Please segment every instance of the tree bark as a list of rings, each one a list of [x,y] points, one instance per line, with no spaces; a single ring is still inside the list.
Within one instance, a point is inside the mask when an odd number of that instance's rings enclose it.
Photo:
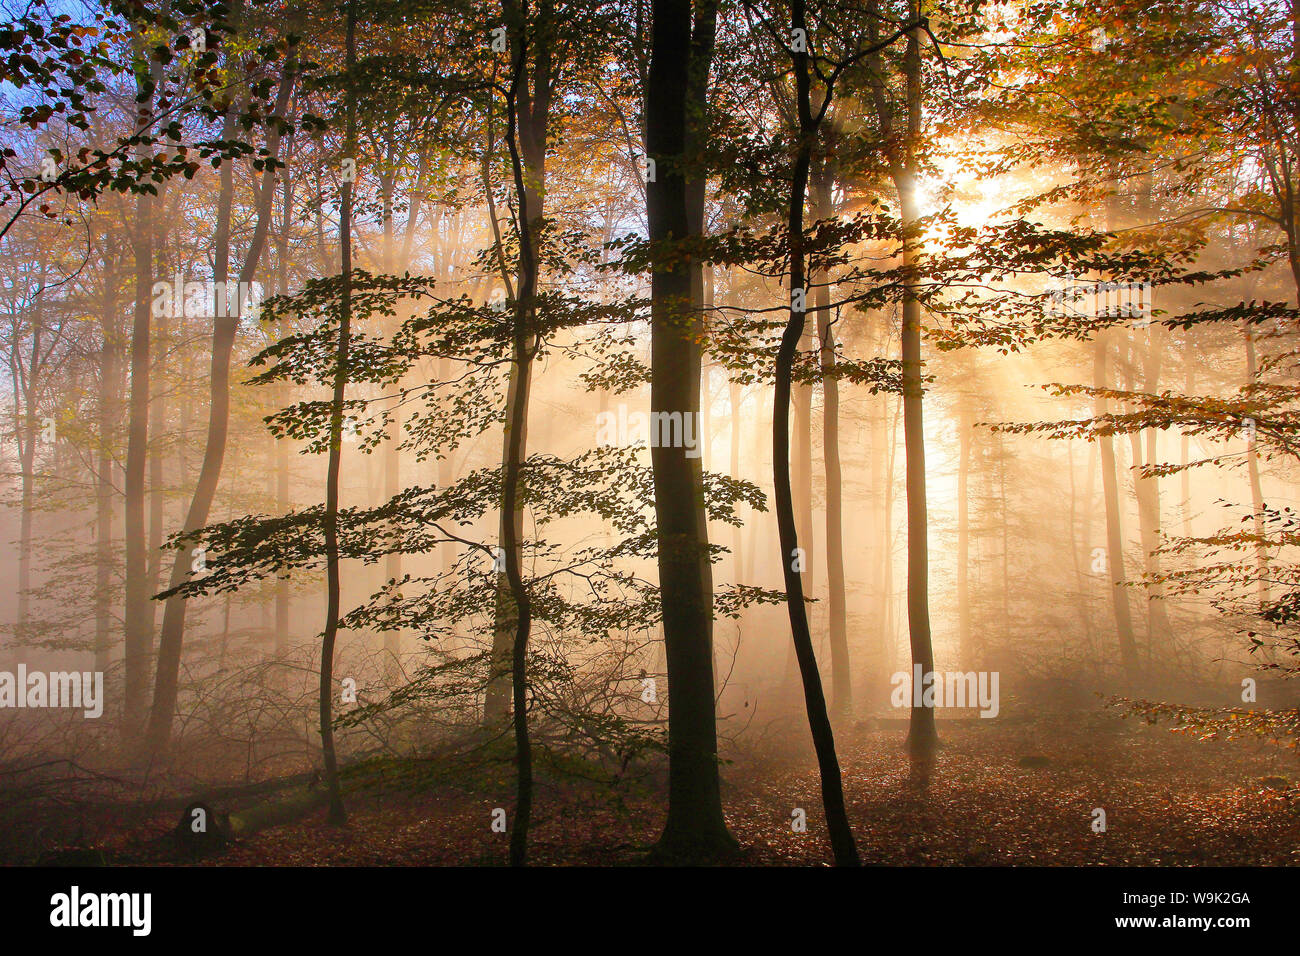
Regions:
[[[957,562],[956,577],[959,632],[959,655],[962,667],[969,670],[977,667],[970,601],[969,576],[970,558],[969,499],[969,476],[974,422],[969,398],[963,397],[959,423],[959,438],[957,496]]]
[[[818,285],[814,293],[821,378],[823,391],[823,447],[826,494],[825,514],[827,571],[828,621],[832,678],[832,708],[837,718],[846,719],[853,713],[852,678],[847,633],[847,606],[844,569],[842,484],[839,439],[839,390],[836,366],[836,339],[829,306],[830,297],[829,276],[823,271],[812,279]],[[812,182],[814,218],[823,219],[834,215],[831,192],[833,172],[820,160],[813,165]]]
[[[203,461],[182,532],[189,535],[206,525],[220,479],[227,443],[230,413],[230,361],[239,324],[242,299],[240,292],[252,279],[259,262],[269,228],[275,185],[274,170],[265,171],[257,196],[256,223],[233,296],[228,284],[231,208],[233,201],[233,168],[229,160],[222,170],[215,253],[214,285],[217,290],[225,289],[225,309],[219,291],[216,297],[217,312],[228,313],[214,316],[211,360],[209,421]],[[153,706],[149,721],[148,748],[156,756],[163,753],[168,745],[178,692],[179,668],[187,606],[184,596],[174,595],[166,600],[160,638]],[[296,63],[292,50],[288,55],[277,92],[274,117],[284,117],[294,80]],[[183,546],[174,558],[168,588],[179,587],[190,573],[194,556]],[[267,152],[278,159],[281,138],[278,124],[272,121],[267,136]],[[233,135],[234,112],[227,114],[226,129]]]
[[[743,389],[737,382],[731,381],[728,390],[731,419],[729,473],[732,478],[740,479],[743,415],[742,411]],[[732,564],[734,581],[738,584],[745,584],[745,568],[742,547],[743,528],[734,527],[732,537]]]
[[[276,293],[281,296],[288,293],[288,254],[293,205],[293,180],[287,170],[281,175],[282,191],[282,210],[281,227],[277,241],[276,264]],[[282,577],[276,580],[275,593],[274,653],[278,657],[282,657],[289,651],[290,588],[288,578]],[[275,440],[275,497],[277,514],[287,514],[290,506],[289,439],[285,437]],[[288,389],[283,389],[280,407],[288,402]],[[294,152],[291,147],[287,159],[291,164]]]
[[[920,304],[909,274],[916,261],[916,225],[921,216],[915,193],[922,114],[921,61],[919,43],[914,29],[908,34],[902,65],[905,88],[904,130],[896,131],[893,106],[889,102],[879,55],[871,57],[870,87],[887,152],[889,171],[899,198],[902,233],[902,264],[905,275],[902,308],[901,351],[908,538],[907,599],[910,644],[913,667],[920,666],[923,674],[933,673],[933,654],[928,599],[928,525],[923,418],[923,381],[920,329]],[[913,704],[910,717],[908,747],[915,755],[929,754],[938,744],[933,708]],[[908,0],[909,21],[920,18],[919,0]],[[870,38],[875,41],[879,30],[875,19],[870,20]],[[870,4],[869,13],[876,14],[875,3]]]
[[[1254,432],[1252,429],[1247,435],[1247,455],[1248,473],[1252,498],[1253,522],[1253,532],[1256,538],[1255,550],[1257,580],[1256,587],[1257,599],[1262,609],[1268,604],[1270,591],[1268,577],[1269,560],[1265,540],[1264,503],[1258,454]],[[1254,339],[1250,328],[1244,330],[1248,383],[1252,385],[1257,382],[1258,370]]]
[[[934,664],[928,598],[928,517],[923,420],[923,381],[920,328],[920,304],[910,283],[905,290],[901,339],[908,532],[908,616],[913,665],[920,664],[923,674],[932,673]],[[907,81],[907,141],[904,161],[895,167],[904,234],[903,263],[905,272],[915,264],[915,235],[911,233],[920,217],[916,196],[916,167],[915,150],[919,136],[921,101],[919,43],[914,32],[908,36],[904,65]],[[913,751],[930,751],[937,743],[934,709],[923,706],[913,706],[907,743]]]
[[[332,722],[333,666],[341,603],[340,559],[338,536],[339,485],[341,467],[343,422],[351,343],[352,225],[353,182],[346,178],[342,184],[340,207],[340,249],[341,273],[340,318],[330,420],[330,441],[323,523],[327,566],[327,610],[322,642],[319,689],[319,711],[325,779],[329,792],[329,823],[343,825],[347,818],[342,800]],[[345,59],[345,156],[355,158],[356,144],[356,113],[354,88],[356,68],[355,4],[349,1],[346,12]]]
[[[550,44],[543,41],[532,51],[531,78],[527,60],[515,66],[518,72],[512,83],[514,114],[508,117],[513,142],[507,143],[523,167],[517,182],[520,230],[527,228],[533,248],[521,252],[516,292],[522,296],[524,260],[529,259],[534,270],[532,296],[536,290],[540,229],[545,206],[546,150],[554,75]],[[513,643],[520,624],[508,572],[498,565],[494,633],[490,676],[484,703],[484,725],[494,726],[507,718],[513,693],[507,679],[513,668]],[[519,468],[526,458],[532,371],[531,357],[527,362],[511,362],[507,392],[507,426],[503,433],[503,470],[510,471],[514,455]],[[515,542],[515,563],[522,564],[523,512],[517,496],[514,508],[506,510],[503,501],[498,534],[504,559],[507,541]],[[529,21],[527,1],[503,0],[503,12],[508,24],[517,24],[521,32]],[[544,0],[538,11],[538,22],[551,22],[552,4]],[[534,306],[530,300],[524,325],[531,325]],[[536,341],[530,341],[526,350],[529,356],[536,350]],[[517,36],[511,49],[516,56],[521,41]],[[505,255],[498,240],[498,258]],[[516,427],[514,409],[521,409]],[[495,210],[489,206],[495,230]],[[510,285],[503,266],[503,281]]]
[[[699,519],[703,490],[700,473],[686,454],[687,449],[654,442],[651,449],[658,541],[658,556],[669,701],[669,800],[667,821],[659,842],[660,850],[678,858],[706,859],[731,850],[735,845],[723,820],[718,774],[711,624],[712,585],[702,569],[707,553],[707,534]],[[686,152],[692,47],[692,10],[690,0],[654,0],[649,81],[645,90],[645,151],[656,163],[656,175],[646,186],[646,205],[651,243],[681,241],[690,235],[689,201],[681,161]],[[699,363],[693,359],[692,330],[699,319],[691,314],[691,269],[676,256],[669,264],[655,263],[651,279],[651,415],[674,415],[681,419],[696,412],[700,393]]]
[[[113,461],[112,450],[120,412],[117,394],[121,360],[121,345],[116,341],[118,300],[110,291],[106,296],[102,330],[104,338],[100,363],[99,416],[96,486],[96,580],[94,607],[95,623],[94,653],[96,672],[106,672],[109,665],[111,649],[111,611],[113,592],[113,504],[114,490],[112,478]]]
[[[810,729],[819,766],[823,805],[835,863],[841,866],[858,866],[860,861],[845,809],[840,768],[805,608],[802,578],[795,565],[799,547],[790,476],[790,411],[793,367],[806,323],[805,309],[795,304],[793,294],[806,293],[804,238],[804,210],[813,144],[818,129],[811,110],[809,52],[791,49],[797,91],[798,141],[788,211],[788,221],[791,304],[788,321],[778,350],[775,372],[773,429],[774,498],[787,603],[794,646],[798,661]],[[804,0],[792,0],[791,30],[807,32]]]
[[[1112,599],[1121,659],[1125,674],[1131,679],[1136,678],[1139,666],[1125,577],[1120,507],[1115,455],[1112,436],[1106,435],[1098,438],[1100,453],[1107,535],[1107,572],[1112,583]],[[1094,387],[1100,389],[1107,388],[1107,347],[1104,333],[1099,333],[1094,340]],[[1108,413],[1108,401],[1100,395],[1095,398],[1094,415],[1099,418]]]
[[[1154,465],[1158,462],[1157,429],[1149,428],[1131,434],[1133,457],[1133,477],[1139,513],[1140,540],[1142,544],[1147,595],[1147,666],[1152,664],[1158,647],[1167,649],[1172,636],[1165,603],[1160,554],[1156,553],[1161,541],[1160,495],[1158,478],[1142,476],[1141,464]],[[1154,328],[1148,330],[1149,340],[1146,351],[1143,390],[1150,394],[1158,393],[1161,362],[1159,347]],[[1133,365],[1136,369],[1139,349],[1135,334]]]
[[[541,109],[540,124],[532,126],[529,137],[519,137],[519,93],[529,55],[527,0],[521,0],[517,8],[508,0],[504,9],[513,34],[514,68],[507,100],[507,138],[519,211],[519,286],[513,312],[512,345],[512,368],[521,384],[508,407],[507,438],[503,480],[502,517],[520,517],[519,490],[523,464],[529,378],[537,339],[531,327],[535,315],[540,237],[533,234],[540,221],[540,205],[544,185],[545,121],[550,91],[549,55],[543,43],[535,54],[541,86],[534,89],[533,106]],[[517,766],[517,791],[514,821],[510,839],[509,858],[511,866],[521,866],[526,862],[533,796],[532,758],[528,722],[527,648],[531,630],[531,601],[523,579],[521,523],[503,520],[502,547],[514,625],[511,637],[513,725]],[[544,2],[541,17],[549,22],[550,6]],[[531,190],[525,180],[531,175],[537,175]],[[537,212],[530,204],[530,193],[538,205]],[[522,157],[530,154],[533,166]],[[528,143],[522,150],[520,139]]]
[[[150,604],[145,503],[150,387],[150,348],[154,242],[154,196],[145,190],[137,194],[132,241],[135,264],[135,291],[130,358],[130,390],[124,488],[125,587],[124,628],[124,706],[122,732],[127,751],[134,751],[139,744],[147,714],[149,670],[153,641],[153,609]],[[137,105],[136,131],[143,133],[153,124],[154,91],[161,71],[157,62],[149,58],[147,68],[151,76],[137,75],[137,93],[145,98]],[[142,34],[136,38],[136,55],[147,56],[148,47]],[[142,143],[136,150],[137,162],[149,159],[150,148]]]

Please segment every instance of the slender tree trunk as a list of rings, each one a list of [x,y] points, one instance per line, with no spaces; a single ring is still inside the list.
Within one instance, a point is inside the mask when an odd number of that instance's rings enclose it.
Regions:
[[[869,398],[873,412],[871,419],[871,474],[870,509],[873,516],[872,533],[868,539],[872,544],[871,582],[874,596],[873,615],[876,621],[875,633],[878,639],[868,686],[879,689],[879,679],[884,670],[892,670],[895,662],[886,659],[886,639],[892,645],[892,637],[887,630],[889,598],[886,577],[888,565],[892,559],[890,532],[890,513],[892,505],[893,474],[888,468],[890,437],[887,433],[888,395],[880,394]],[[887,346],[888,338],[883,329],[884,321],[878,321],[883,330],[873,355]]]
[[[532,52],[532,69],[520,64],[512,88],[514,114],[507,119],[515,141],[508,144],[523,165],[517,201],[531,219],[527,229],[534,243],[540,242],[540,223],[545,208],[546,154],[553,72],[549,42],[540,41]],[[513,693],[506,679],[513,669],[515,634],[519,632],[520,622],[508,571],[498,562],[494,635],[489,683],[485,693],[484,722],[489,727],[500,723],[508,714]],[[531,361],[511,363],[507,393],[508,426],[503,435],[503,470],[510,471],[512,455],[517,455],[520,469],[526,458],[532,367]],[[504,553],[507,541],[515,542],[514,561],[522,567],[523,514],[521,501],[517,496],[514,509],[500,513],[498,538]],[[516,24],[522,32],[529,21],[527,1],[503,0],[503,10],[507,23]],[[552,15],[551,2],[544,0],[539,8],[537,22],[550,24]],[[511,431],[515,407],[522,409],[518,430]],[[534,269],[540,261],[538,248],[527,250]],[[530,341],[526,352],[531,356],[536,350],[536,341]],[[497,254],[504,264],[504,250],[498,239]],[[526,324],[530,326],[534,310],[530,302]],[[489,205],[489,210],[495,228],[495,210]],[[525,278],[520,271],[517,281],[521,287]],[[532,279],[535,291],[538,277],[535,273]],[[503,264],[503,281],[509,282]],[[525,256],[521,254],[521,270]]]
[[[276,257],[276,291],[280,296],[288,293],[288,255],[293,206],[293,180],[287,170],[282,177],[282,210],[281,229],[278,237]],[[290,593],[289,580],[283,576],[275,581],[275,593],[274,653],[278,657],[283,657],[289,650]],[[275,441],[275,486],[276,514],[288,514],[290,506],[290,475],[289,438],[283,436]],[[279,404],[282,408],[289,401],[289,389],[282,387]],[[292,163],[293,149],[286,158]]]
[[[135,293],[130,358],[130,389],[127,446],[124,481],[125,514],[124,705],[122,732],[127,751],[134,751],[139,743],[147,716],[149,668],[153,642],[153,609],[150,604],[145,504],[150,392],[150,354],[155,196],[141,191],[136,199],[132,241],[135,264]],[[148,68],[153,77],[137,76],[137,93],[145,99],[137,105],[136,129],[144,132],[153,122],[154,91],[160,71],[151,59]],[[137,161],[147,161],[150,149],[142,144],[137,149]],[[142,35],[137,40],[137,55],[145,55],[147,46]]]
[[[1069,497],[1070,503],[1067,526],[1067,535],[1075,574],[1077,593],[1075,604],[1085,636],[1087,645],[1090,650],[1094,647],[1094,643],[1088,606],[1085,597],[1088,591],[1081,561],[1077,522],[1078,518],[1078,504],[1076,486],[1076,470],[1074,460],[1074,444],[1066,442],[1067,470],[1069,477]]]
[[[519,211],[519,288],[514,307],[512,337],[512,367],[523,386],[516,390],[508,411],[502,502],[502,516],[520,516],[519,494],[528,401],[528,384],[537,338],[531,327],[535,314],[540,238],[534,234],[534,226],[539,223],[545,152],[544,124],[540,139],[534,126],[528,149],[534,164],[526,166],[518,141],[519,91],[529,57],[527,0],[522,0],[517,8],[508,0],[504,9],[514,36],[513,45],[515,56],[511,87],[507,96],[507,138]],[[511,643],[512,705],[517,767],[517,795],[509,853],[511,866],[521,866],[526,862],[533,796],[532,758],[528,722],[527,648],[531,630],[531,601],[522,573],[522,527],[513,520],[504,522],[502,543],[514,625]],[[534,92],[542,102],[534,101],[534,108],[547,109],[549,77]],[[541,75],[546,76],[547,53],[543,46],[536,54]],[[533,190],[526,187],[526,175],[537,174]],[[550,6],[543,4],[542,16],[549,22]],[[530,203],[530,192],[539,206],[536,213]]]
[[[512,692],[509,677],[513,664],[513,642],[518,626],[514,597],[504,565],[506,541],[514,541],[521,552],[523,536],[523,509],[516,495],[516,507],[511,511],[502,511],[499,520],[498,538],[502,551],[494,563],[497,583],[496,594],[494,636],[491,661],[492,673],[485,693],[484,724],[489,727],[495,727],[509,717]],[[512,455],[518,455],[521,463],[527,452],[528,409],[531,390],[532,363],[517,364],[512,361],[506,395],[507,425],[503,433],[502,461],[505,469],[511,468]],[[515,424],[515,408],[522,408],[519,424]],[[515,558],[522,563],[522,552]]]
[[[31,570],[34,545],[35,473],[37,448],[43,437],[38,408],[44,380],[43,336],[44,326],[45,279],[48,271],[47,255],[42,254],[37,288],[30,306],[32,335],[30,359],[24,376],[21,361],[16,359],[19,341],[16,333],[11,356],[11,374],[15,398],[15,418],[21,417],[21,422],[16,429],[21,476],[19,559],[17,623],[20,639],[18,646],[24,648],[27,635],[23,633],[29,622],[30,606]],[[20,650],[21,659],[25,659],[25,650]]]
[[[1253,520],[1253,532],[1256,538],[1255,551],[1257,580],[1256,591],[1261,608],[1267,606],[1270,591],[1268,576],[1269,561],[1265,539],[1264,503],[1258,453],[1253,428],[1247,434],[1247,455],[1248,473],[1252,498]],[[1258,370],[1255,345],[1253,335],[1248,327],[1244,330],[1248,383],[1252,385],[1257,382]]]
[[[282,657],[288,652],[290,644],[290,623],[291,597],[288,577],[277,578],[275,586],[274,654],[278,657]],[[275,494],[277,514],[287,514],[290,507],[289,455],[288,438],[276,439],[275,462]]]
[[[690,60],[687,71],[687,117],[684,153],[688,164],[702,163],[707,121],[709,79],[716,33],[717,0],[695,0]],[[702,489],[710,431],[709,410],[711,403],[708,377],[703,368],[703,346],[708,324],[707,306],[712,306],[712,283],[705,284],[705,262],[692,255],[688,262],[691,285],[690,315],[691,335],[689,346],[690,376],[698,384],[692,407],[698,447],[689,462],[694,474],[694,482]],[[705,212],[707,183],[705,175],[688,176],[686,183],[687,223],[689,236],[702,237],[706,232]],[[713,567],[706,548],[701,552],[699,569],[708,601],[707,608],[710,648],[713,644]],[[706,502],[702,493],[695,501],[699,540],[707,542],[709,533]]]
[[[149,453],[148,486],[149,509],[148,562],[148,587],[151,594],[159,589],[163,554],[162,550],[165,507],[164,469],[167,404],[165,371],[168,358],[170,329],[167,316],[155,316],[154,328],[152,381],[154,393],[151,400],[149,430],[151,437]],[[151,600],[149,605],[151,631],[156,627],[158,604]]]
[[[791,463],[792,492],[794,499],[797,532],[804,551],[803,570],[802,574],[806,593],[812,595],[815,591],[814,559],[816,552],[813,522],[812,483],[812,385],[797,382],[792,384],[793,452]],[[797,347],[798,353],[806,353],[812,350],[814,337],[806,325]]]
[[[1191,495],[1190,476],[1191,470],[1188,466],[1190,461],[1190,436],[1184,431],[1181,436],[1180,459],[1182,467],[1180,475],[1182,501],[1181,505],[1183,537],[1192,537],[1191,522]],[[1193,394],[1194,382],[1194,366],[1190,349],[1185,354],[1185,374],[1184,395],[1189,397]]]
[[[269,229],[275,182],[274,171],[265,171],[257,195],[256,223],[235,290],[228,284],[231,208],[233,201],[233,169],[229,162],[224,164],[218,210],[214,278],[216,294],[210,373],[210,400],[207,438],[199,476],[182,531],[189,536],[206,524],[217,490],[226,451],[230,413],[230,363],[243,303],[241,292],[253,279]],[[167,748],[178,695],[178,677],[187,606],[185,597],[173,594],[165,603],[153,702],[148,731],[148,746],[152,754],[161,755]],[[292,52],[287,56],[274,107],[276,117],[284,117],[294,79],[296,63]],[[181,548],[174,559],[168,589],[180,586],[189,574],[195,558],[189,548]],[[267,152],[273,157],[279,156],[280,136],[278,124],[271,123],[267,139]],[[233,134],[233,111],[227,114],[226,127]]]
[[[320,731],[326,782],[330,793],[328,819],[332,825],[343,825],[347,819],[341,793],[332,724],[333,667],[341,600],[340,558],[338,536],[339,490],[342,450],[342,433],[351,343],[352,293],[352,222],[353,182],[346,179],[342,184],[340,206],[340,238],[341,278],[339,332],[330,416],[330,440],[323,525],[327,567],[327,609],[322,641],[319,690]],[[345,142],[344,156],[356,158],[356,115],[354,87],[356,77],[355,4],[349,1],[346,12]]]
[[[959,441],[957,491],[957,560],[956,577],[959,632],[959,656],[963,669],[974,669],[977,665],[970,602],[969,576],[970,558],[969,501],[969,478],[974,422],[969,398],[963,398],[959,424]]]
[[[792,384],[793,452],[791,459],[791,479],[797,535],[802,549],[801,572],[805,592],[811,595],[814,591],[815,542],[813,532],[811,419],[812,385],[797,382]],[[788,647],[784,679],[791,692],[800,684],[797,650],[793,643]],[[797,352],[807,352],[811,347],[811,336],[806,329],[797,346]]]
[[[395,417],[388,425],[388,446],[385,453],[384,472],[384,499],[389,502],[397,496],[401,488],[400,475],[400,455],[397,447],[401,439],[401,424]],[[403,632],[399,627],[384,631],[385,668],[391,680],[395,680],[400,673]],[[398,582],[403,576],[401,552],[393,551],[385,557],[385,579],[391,582]]]
[[[742,404],[743,400],[743,390],[739,384],[733,381],[729,383],[729,406],[731,415],[729,475],[736,479],[740,478],[741,447],[743,420]],[[742,548],[743,529],[736,526],[733,530],[732,555],[734,580],[738,584],[745,583],[745,569]]]
[[[384,452],[383,501],[392,501],[401,490],[401,453],[399,448],[402,436],[400,402],[399,397],[386,428],[386,442]],[[396,273],[393,203],[394,182],[391,174],[386,174],[383,180],[383,234],[382,255],[384,272],[389,275]],[[399,628],[384,630],[383,638],[385,674],[390,684],[395,683],[401,672],[401,663],[403,631]],[[384,577],[388,582],[396,582],[402,578],[402,553],[395,549],[385,556]]]
[[[1121,659],[1125,675],[1131,679],[1136,678],[1140,669],[1134,637],[1123,558],[1123,541],[1115,455],[1112,436],[1106,435],[1096,439],[1100,447],[1101,466],[1107,534],[1107,572],[1112,583],[1112,599]],[[1094,387],[1099,389],[1108,388],[1106,334],[1099,332],[1094,340]],[[1099,418],[1109,413],[1106,397],[1096,396],[1094,415]]]
[[[1009,608],[1009,599],[1011,592],[1009,568],[1010,518],[1006,488],[1007,475],[1010,465],[1010,461],[1005,449],[1005,438],[1000,434],[997,441],[999,495],[998,500],[1000,514],[1001,558],[1001,591],[1002,625],[1005,632],[1010,632],[1012,626]]]
[[[881,581],[880,585],[882,598],[880,610],[882,640],[887,639],[888,666],[893,667],[897,657],[897,610],[894,595],[894,558],[895,536],[894,527],[896,460],[898,448],[899,421],[902,414],[902,400],[895,404],[894,415],[887,428],[888,440],[887,456],[882,446],[882,461],[885,471],[885,492],[883,505]]]
[[[21,494],[17,622],[19,633],[23,632],[29,621],[30,609],[31,568],[33,552],[35,491],[34,486],[36,450],[41,434],[36,405],[37,397],[35,377],[36,354],[39,348],[39,328],[33,350],[33,359],[26,390],[23,416],[25,437],[20,444]]]
[[[829,276],[824,271],[813,280],[822,279],[814,293],[821,378],[823,390],[823,448],[826,489],[826,535],[828,619],[831,658],[833,711],[837,718],[846,719],[853,713],[852,678],[847,632],[847,608],[842,524],[843,512],[839,425],[839,385],[836,364],[836,339],[829,305],[830,299]],[[814,218],[824,219],[834,214],[831,191],[833,174],[820,159],[814,165],[812,172]]]
[[[913,667],[920,666],[922,675],[933,673],[933,655],[928,598],[928,526],[923,419],[923,387],[919,304],[911,278],[906,278],[902,309],[901,351],[908,538],[907,589],[909,637]],[[916,225],[921,216],[915,192],[922,116],[922,75],[919,41],[913,29],[908,32],[902,68],[905,85],[905,128],[901,133],[901,143],[895,142],[894,108],[889,101],[879,55],[868,59],[873,71],[869,81],[884,140],[891,141],[889,161],[890,173],[899,198],[902,232],[902,266],[908,273],[916,263]],[[912,705],[907,747],[916,755],[926,755],[938,745],[933,707]],[[920,16],[919,0],[908,0],[909,21],[916,22]],[[878,24],[872,19],[869,33],[874,43],[878,36]],[[868,12],[877,13],[873,2]]]
[[[1152,663],[1158,646],[1167,646],[1172,637],[1164,596],[1161,559],[1157,551],[1161,542],[1160,493],[1158,477],[1143,477],[1138,466],[1143,462],[1149,466],[1158,463],[1157,430],[1149,427],[1140,435],[1133,433],[1134,479],[1139,509],[1140,534],[1144,555],[1144,567],[1147,583],[1148,664]],[[1160,347],[1154,327],[1148,330],[1149,339],[1146,354],[1143,389],[1150,394],[1158,394],[1161,363]],[[1145,440],[1145,455],[1139,444],[1139,437]],[[1134,347],[1135,359],[1138,349],[1135,335]]]
[[[437,486],[443,489],[449,488],[454,479],[455,473],[450,454],[439,457],[437,464]],[[443,542],[439,547],[439,572],[445,572],[451,569],[455,559],[455,551],[451,543]],[[437,364],[439,381],[444,382],[449,380],[451,372],[450,362],[445,358],[439,358]]]
[[[922,674],[932,674],[934,667],[928,597],[928,518],[923,420],[923,393],[919,302],[909,287],[903,303],[902,352],[903,407],[908,527],[908,550],[907,597],[909,632],[913,665],[920,665]],[[933,749],[938,740],[933,707],[913,705],[907,743],[913,751],[926,752]],[[914,199],[914,179],[910,173],[906,173],[899,184],[900,194],[908,197],[901,202],[905,231],[919,218]],[[915,263],[914,238],[905,239],[903,257],[905,270]]]
[[[797,92],[799,138],[788,210],[791,309],[778,352],[775,373],[773,428],[774,498],[787,603],[793,639],[800,670],[809,724],[819,765],[824,812],[835,861],[839,866],[858,866],[860,861],[844,804],[841,773],[834,745],[834,738],[806,614],[802,580],[796,561],[800,553],[790,476],[790,412],[793,367],[806,324],[805,310],[795,303],[794,295],[806,301],[804,234],[804,212],[812,149],[817,130],[811,109],[809,53],[791,49]],[[792,0],[791,30],[807,32],[804,0]]]
[[[101,354],[99,404],[99,425],[96,484],[96,582],[94,607],[95,621],[95,669],[100,673],[108,670],[111,651],[111,613],[113,589],[113,516],[112,448],[118,420],[117,384],[120,361],[120,345],[113,339],[117,323],[117,298],[109,294],[103,318],[104,345]]]

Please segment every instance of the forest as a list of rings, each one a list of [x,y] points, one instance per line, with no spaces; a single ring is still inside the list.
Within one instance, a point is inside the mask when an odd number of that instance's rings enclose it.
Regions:
[[[1300,858],[1300,0],[2,0],[0,80],[0,863],[12,866],[1287,866]]]

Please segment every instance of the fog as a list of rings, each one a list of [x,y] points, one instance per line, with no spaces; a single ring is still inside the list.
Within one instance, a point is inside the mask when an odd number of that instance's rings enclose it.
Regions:
[[[3,230],[0,234],[1,490],[0,860],[9,863],[363,863],[1137,864],[1294,862],[1284,811],[1217,819],[1227,842],[1192,849],[1211,800],[1294,791],[1297,623],[1297,234],[1294,10],[1218,2],[1138,6],[1124,19],[1080,4],[1049,10],[1013,3],[516,4],[6,6],[7,44],[34,59],[5,68]],[[921,849],[906,836],[937,811],[955,827]],[[455,833],[437,848],[384,815],[398,805],[403,823]],[[1135,796],[1141,782],[1174,795],[1165,817]],[[1051,837],[1027,848],[1019,806]]]

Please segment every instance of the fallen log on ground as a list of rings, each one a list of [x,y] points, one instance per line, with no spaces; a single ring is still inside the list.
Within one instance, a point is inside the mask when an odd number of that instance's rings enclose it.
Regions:
[[[233,812],[221,811],[210,801],[194,801],[185,808],[174,830],[177,849],[183,856],[195,860],[221,852],[233,840],[246,837],[266,828],[293,822],[324,806],[328,801],[328,789],[318,786],[317,776],[304,787],[279,799],[258,804]]]

